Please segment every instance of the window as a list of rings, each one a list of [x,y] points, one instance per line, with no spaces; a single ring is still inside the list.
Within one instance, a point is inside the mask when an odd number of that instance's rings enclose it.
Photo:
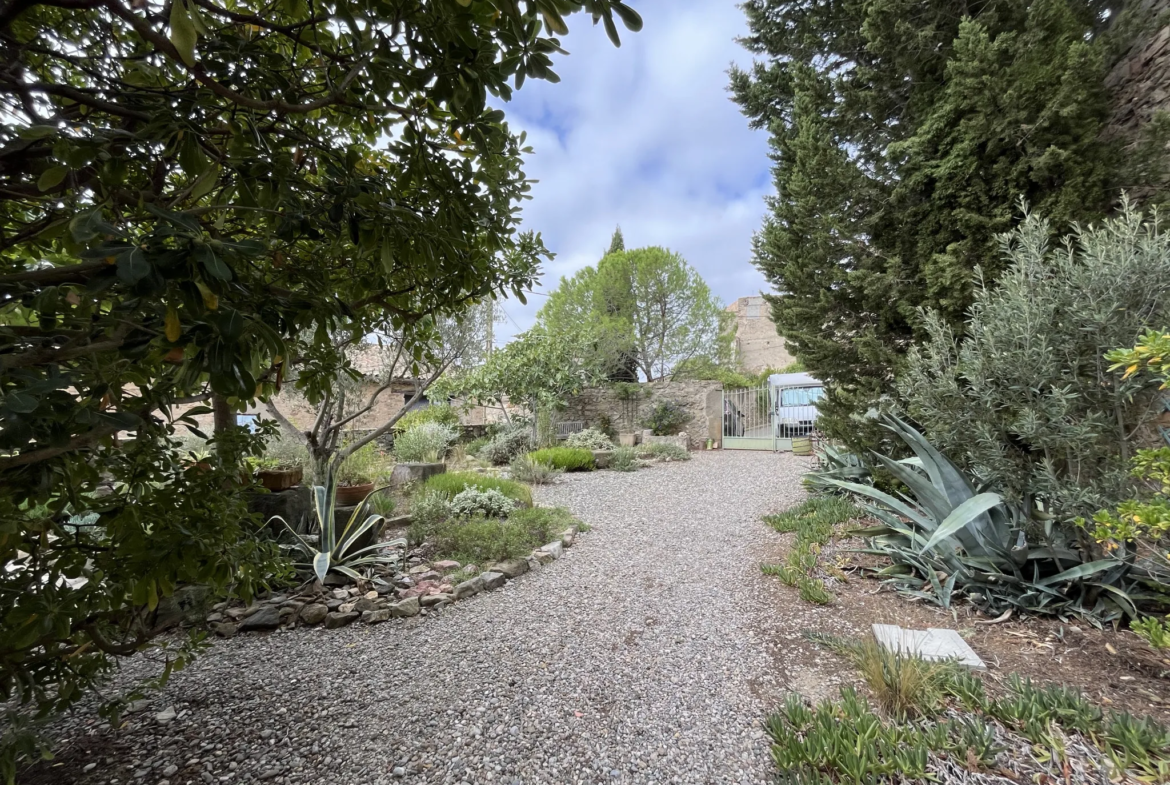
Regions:
[[[760,318],[762,306],[760,305],[748,305],[746,309],[746,318]]]
[[[819,387],[808,387],[804,388],[792,388],[781,390],[781,406],[801,406],[812,405],[824,396],[823,388]]]

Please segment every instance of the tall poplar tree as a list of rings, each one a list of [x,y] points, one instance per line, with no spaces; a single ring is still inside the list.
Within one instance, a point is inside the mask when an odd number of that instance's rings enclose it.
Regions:
[[[768,200],[769,214],[754,241],[754,260],[777,291],[770,298],[774,319],[789,348],[829,389],[821,412],[824,431],[858,448],[872,443],[874,432],[858,425],[857,418],[889,392],[903,355],[922,330],[917,309],[929,306],[957,325],[974,296],[977,265],[990,280],[1000,271],[995,235],[1012,227],[1021,198],[1058,226],[1103,215],[1119,188],[1117,155],[1101,134],[1108,115],[1103,34],[1117,4],[1090,0],[990,0],[962,4],[947,0],[844,0],[827,4],[798,0],[746,0],[750,34],[741,41],[758,59],[750,70],[732,69],[732,93],[753,126],[769,130],[776,195]]]

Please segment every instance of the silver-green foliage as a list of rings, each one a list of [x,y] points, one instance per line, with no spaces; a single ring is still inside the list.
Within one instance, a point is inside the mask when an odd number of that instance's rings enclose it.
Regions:
[[[394,444],[395,457],[401,462],[439,462],[450,446],[457,439],[457,433],[453,428],[438,422],[422,422],[397,435]]]
[[[691,456],[686,449],[674,443],[662,442],[657,442],[644,445],[638,448],[636,455],[666,462],[690,460]]]
[[[595,450],[612,450],[614,446],[612,440],[598,429],[588,428],[569,435],[564,442],[564,446],[572,448]]]
[[[505,465],[518,455],[522,455],[534,449],[534,442],[530,428],[522,427],[516,427],[498,434],[489,442],[480,449],[479,456],[484,460],[495,465]]]
[[[412,521],[412,525],[416,527],[416,531],[425,533],[450,518],[453,514],[448,497],[439,491],[424,489],[412,496],[410,504],[410,514]]]
[[[454,516],[463,517],[471,517],[477,515],[482,515],[489,518],[505,518],[517,508],[517,502],[495,489],[480,490],[472,487],[468,487],[454,496],[450,503],[450,508]]]
[[[1070,517],[1088,514],[1126,498],[1128,460],[1137,429],[1153,412],[1138,380],[1111,373],[1103,354],[1118,346],[1128,346],[1148,324],[1164,324],[1170,316],[1170,235],[1159,230],[1156,216],[1147,221],[1127,204],[1121,215],[1092,227],[1076,227],[1064,241],[1053,244],[1047,222],[1029,214],[1019,228],[1000,239],[1002,252],[1011,265],[992,285],[979,289],[961,337],[938,313],[923,313],[928,340],[910,352],[898,386],[911,414],[941,449],[953,455],[958,464],[1013,499],[1044,497],[1057,512]]]
[[[818,466],[810,470],[803,476],[802,481],[806,488],[815,493],[830,493],[839,490],[827,480],[840,480],[852,482],[872,483],[871,471],[860,456],[845,449],[827,444],[817,451]]]
[[[872,502],[865,507],[881,524],[861,532],[872,538],[869,551],[889,557],[894,564],[879,571],[901,592],[948,607],[953,594],[959,593],[987,612],[997,614],[1007,610],[1082,617],[1098,622],[1136,615],[1135,602],[1145,598],[1127,582],[1130,565],[1112,558],[1092,560],[1047,516],[1046,522],[1030,520],[1022,505],[1007,501],[997,493],[977,491],[965,474],[912,427],[896,417],[886,416],[882,423],[908,445],[915,457],[900,461],[876,455],[883,467],[908,488],[899,498],[869,485],[829,479],[828,484],[856,494]],[[1030,534],[1044,540],[1037,544],[1029,543]]]
[[[615,449],[611,458],[610,467],[614,471],[629,472],[636,471],[640,466],[635,448],[623,446]]]
[[[563,473],[561,470],[539,461],[534,460],[525,454],[513,459],[509,465],[509,477],[514,480],[535,485],[540,485],[552,483]]]
[[[330,480],[327,486],[313,486],[313,499],[319,530],[317,541],[298,533],[279,515],[270,519],[283,523],[295,537],[294,548],[305,555],[309,560],[296,566],[311,568],[318,580],[323,580],[329,572],[337,572],[358,580],[365,577],[358,569],[379,566],[389,566],[399,562],[400,556],[398,549],[406,546],[405,539],[377,542],[386,521],[383,515],[369,512],[369,496],[355,507],[346,524],[339,531],[336,522],[335,482]]]

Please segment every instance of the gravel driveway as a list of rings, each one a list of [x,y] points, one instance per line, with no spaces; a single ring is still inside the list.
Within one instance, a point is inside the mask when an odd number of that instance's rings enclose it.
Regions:
[[[806,464],[788,454],[698,453],[690,463],[661,464],[639,472],[575,475],[537,493],[542,504],[567,506],[593,527],[562,559],[499,590],[456,604],[442,615],[332,631],[306,629],[224,640],[180,674],[117,737],[97,729],[97,718],[84,712],[67,721],[65,749],[52,781],[94,783],[328,783],[339,785],[382,783],[765,783],[770,760],[760,721],[776,704],[783,681],[761,644],[755,621],[769,612],[758,569],[759,549],[773,535],[758,519],[800,500],[799,475]],[[166,726],[156,723],[152,713],[173,706],[180,716]],[[128,675],[145,673],[145,662],[128,664]]]

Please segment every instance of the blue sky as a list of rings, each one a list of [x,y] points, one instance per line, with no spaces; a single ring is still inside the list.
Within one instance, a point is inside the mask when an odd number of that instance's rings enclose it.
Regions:
[[[514,131],[525,130],[534,153],[526,158],[525,172],[535,180],[531,201],[523,202],[524,228],[541,231],[546,246],[556,254],[536,291],[552,291],[561,277],[597,262],[617,224],[621,225],[627,247],[662,245],[684,255],[725,303],[767,289],[767,284],[750,261],[750,242],[764,215],[764,196],[771,191],[765,133],[751,130],[727,92],[729,64],[749,64],[750,57],[733,39],[747,30],[743,15],[732,0],[628,0],[644,19],[644,30],[634,35],[620,26],[622,47],[613,48],[600,25],[594,28],[587,14],[567,18],[571,33],[561,41],[569,55],[557,57],[554,68],[562,82],[529,81],[503,108]],[[526,306],[513,299],[502,302],[508,317],[497,329],[497,343],[530,326],[544,298],[536,294]]]

